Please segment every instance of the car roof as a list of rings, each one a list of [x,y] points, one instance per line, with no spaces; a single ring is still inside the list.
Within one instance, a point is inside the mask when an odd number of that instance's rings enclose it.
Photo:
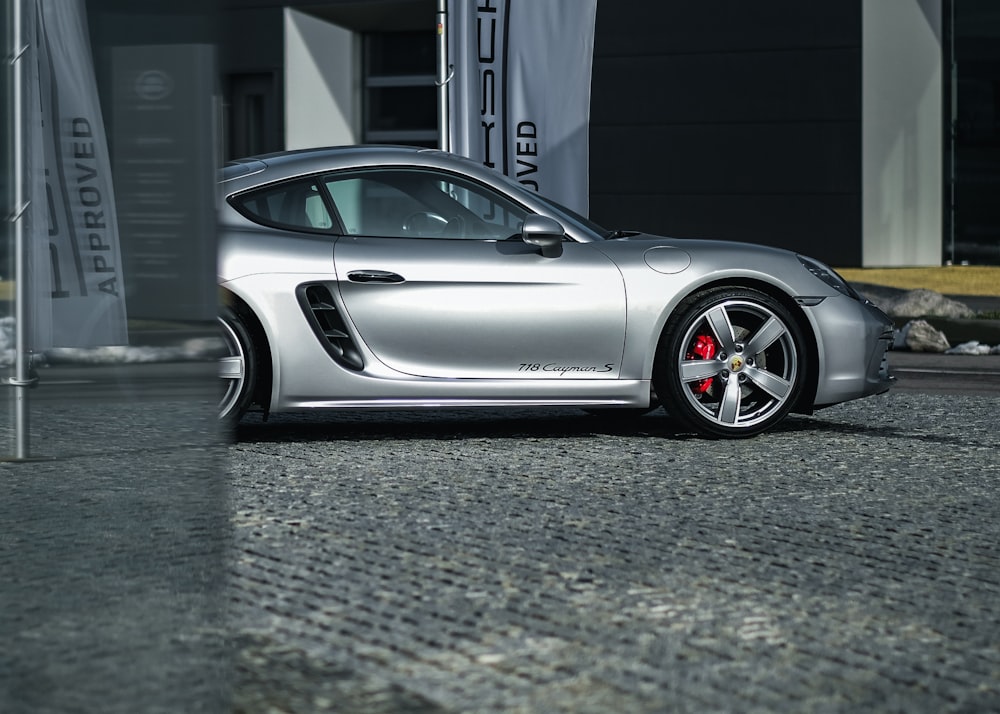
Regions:
[[[379,145],[353,145],[349,146],[309,148],[276,152],[238,159],[228,162],[221,171],[220,182],[227,183],[265,172],[267,176],[256,176],[255,183],[265,183],[289,177],[340,168],[363,166],[425,164],[437,165],[456,160],[462,163],[462,157],[458,157],[436,149],[407,146]],[[476,163],[470,161],[461,167],[467,171]]]

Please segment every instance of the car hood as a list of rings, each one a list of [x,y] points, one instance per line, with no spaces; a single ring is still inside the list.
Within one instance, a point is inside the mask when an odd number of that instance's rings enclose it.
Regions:
[[[624,236],[606,239],[605,244],[621,244],[634,246],[638,249],[647,249],[651,247],[662,246],[677,248],[688,251],[708,251],[733,250],[739,252],[749,251],[754,253],[788,257],[796,255],[791,251],[784,249],[748,242],[718,239],[671,237],[641,232],[623,231]]]
[[[595,245],[623,269],[631,268],[650,269],[657,273],[675,276],[683,275],[693,285],[730,278],[738,280],[748,279],[771,284],[791,295],[833,296],[837,291],[819,280],[805,269],[797,253],[781,248],[746,242],[704,239],[692,239],[660,236],[644,233],[635,233],[623,237],[604,240]]]

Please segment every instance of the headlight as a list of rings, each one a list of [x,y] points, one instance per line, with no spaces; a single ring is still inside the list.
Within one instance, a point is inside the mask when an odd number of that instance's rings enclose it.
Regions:
[[[848,297],[864,302],[863,298],[833,269],[813,259],[801,255],[797,255],[800,262],[808,271],[827,285]]]

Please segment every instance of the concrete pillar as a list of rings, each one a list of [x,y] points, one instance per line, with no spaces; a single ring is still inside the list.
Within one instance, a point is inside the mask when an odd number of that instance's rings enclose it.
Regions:
[[[932,266],[941,264],[943,241],[943,172],[944,140],[942,111],[943,93],[942,0],[862,0],[862,181],[863,265],[867,267],[886,266]]]
[[[353,144],[358,143],[361,132],[361,64],[360,37],[349,30],[287,7],[284,12],[285,52],[285,147],[291,149]]]

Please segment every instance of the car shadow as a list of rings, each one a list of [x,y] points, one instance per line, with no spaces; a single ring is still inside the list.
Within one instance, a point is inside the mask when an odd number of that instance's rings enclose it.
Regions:
[[[265,422],[257,414],[248,414],[234,429],[233,437],[236,443],[268,443],[324,441],[400,439],[429,440],[458,440],[476,438],[526,438],[545,439],[588,438],[598,435],[628,436],[680,440],[700,437],[660,409],[642,416],[606,414],[592,415],[576,409],[512,410],[490,409],[465,409],[461,410],[352,412],[286,413],[273,415]]]
[[[481,409],[382,411],[324,411],[275,414],[265,422],[259,414],[248,414],[232,431],[232,441],[245,444],[264,443],[400,440],[433,440],[442,441],[486,438],[583,439],[601,435],[681,441],[692,440],[714,440],[691,431],[683,422],[670,417],[662,408],[640,417],[612,411],[600,415],[588,414],[574,408],[547,409]],[[949,435],[936,434],[916,426],[904,428],[834,420],[826,416],[790,415],[758,439],[769,435],[796,434],[817,436],[834,435],[923,442],[951,446],[958,444],[988,447],[993,446]]]
[[[899,428],[892,426],[877,426],[867,422],[863,423],[838,421],[823,417],[789,417],[768,433],[800,433],[814,435],[828,435],[864,437],[936,444],[951,448],[957,446],[995,449],[995,444],[984,440],[970,439],[964,435],[936,434],[921,427],[921,423],[917,423],[905,428]]]
[[[383,440],[457,440],[481,438],[522,438],[545,439],[590,438],[598,435],[677,440],[714,440],[693,431],[682,422],[673,418],[661,408],[642,416],[612,410],[599,414],[586,413],[574,408],[546,409],[480,409],[381,411],[325,411],[272,414],[266,422],[259,414],[248,414],[234,429],[233,436],[235,443],[272,443]],[[883,438],[914,438],[912,433],[895,429],[843,422],[834,422],[807,416],[791,415],[766,433],[771,434],[795,433],[868,435]]]

